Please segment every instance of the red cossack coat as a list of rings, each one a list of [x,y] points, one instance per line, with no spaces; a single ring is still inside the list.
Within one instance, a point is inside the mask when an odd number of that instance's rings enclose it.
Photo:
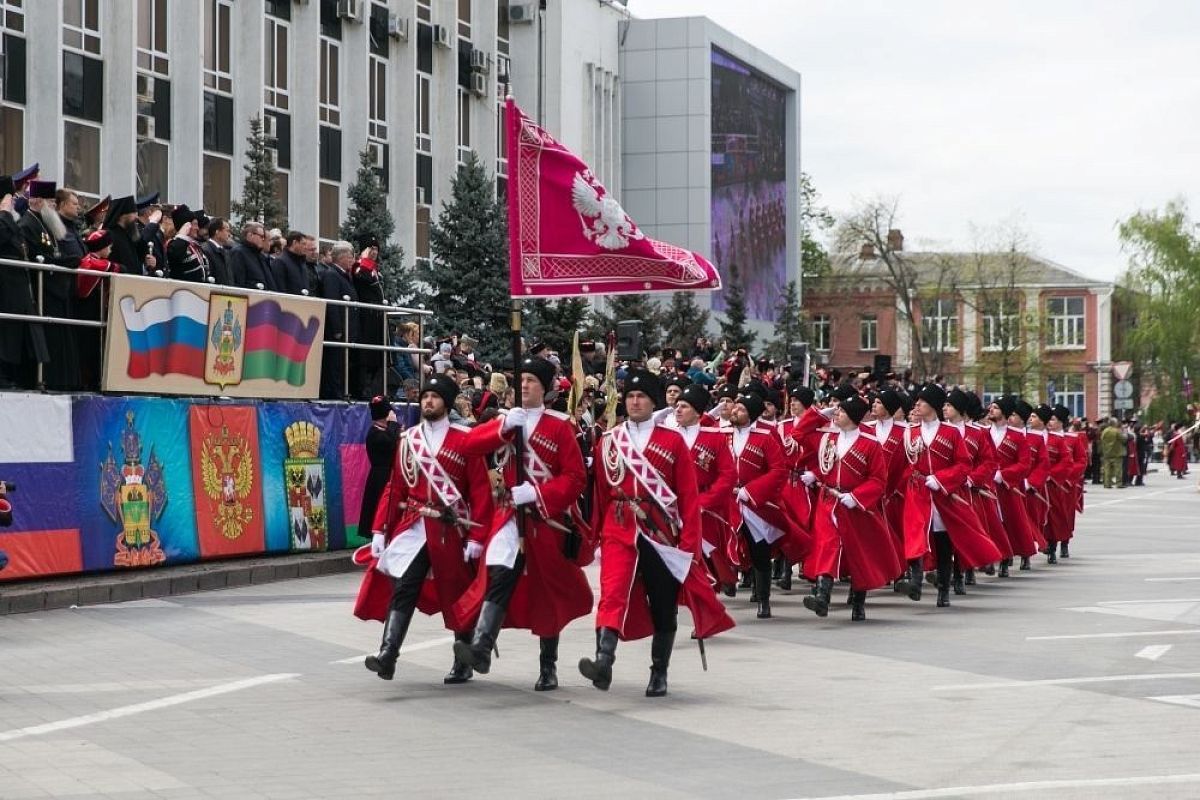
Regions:
[[[702,427],[690,449],[697,482],[698,500],[703,539],[712,549],[708,559],[717,581],[723,584],[737,583],[737,544],[735,532],[729,525],[729,507],[732,502],[736,473],[732,455],[726,434],[717,427]]]
[[[1027,479],[1026,505],[1038,545],[1039,550],[1046,550],[1045,530],[1049,513],[1049,500],[1047,494],[1047,482],[1049,478],[1049,462],[1045,439],[1041,431],[1027,430],[1025,435],[1030,454],[1030,471]]]
[[[907,464],[903,442],[907,427],[905,423],[893,422],[887,436],[881,438],[878,434],[879,426],[877,422],[869,422],[862,425],[862,430],[872,435],[880,445],[886,466],[886,483],[883,497],[881,501],[885,519],[901,553],[908,549],[904,544],[903,508],[904,504],[903,487],[903,480],[907,470]]]
[[[1070,443],[1062,433],[1050,432],[1047,438],[1048,476],[1046,495],[1049,502],[1046,527],[1043,533],[1048,541],[1069,541],[1072,535],[1073,523],[1076,506],[1075,483],[1075,470]]]
[[[592,613],[594,596],[580,564],[591,562],[596,547],[588,528],[580,531],[584,539],[576,562],[564,556],[565,533],[546,523],[548,519],[563,527],[569,514],[576,525],[574,508],[587,483],[586,470],[576,437],[576,428],[567,415],[545,409],[525,446],[537,455],[551,475],[544,481],[526,471],[525,477],[537,490],[537,502],[525,507],[523,550],[526,562],[506,612],[503,627],[527,629],[539,637],[556,637],[569,622]],[[503,418],[496,418],[471,430],[464,443],[467,454],[481,457],[499,451],[503,481],[509,491],[520,482],[513,446],[514,432],[502,432]],[[456,612],[465,617],[477,616],[487,589],[487,570],[481,570],[456,605]],[[490,526],[493,536],[513,517],[514,509],[510,502],[497,502]]]
[[[627,502],[617,502],[621,496],[634,500],[645,497],[646,492],[630,469],[617,469],[611,432],[606,432],[597,443],[594,453],[595,495],[593,510],[593,529],[599,531],[600,549],[600,596],[596,618],[596,628],[614,628],[622,640],[634,640],[651,635],[654,629],[645,592],[637,567],[638,520]],[[644,449],[645,457],[675,494],[681,524],[677,548],[694,555],[691,568],[680,588],[678,602],[688,607],[693,617],[695,638],[704,639],[731,628],[735,624],[716,597],[701,559],[701,528],[696,477],[691,454],[679,432],[656,425]],[[645,498],[636,503],[647,513],[664,520],[664,515],[652,499]]]
[[[1025,483],[1031,468],[1031,456],[1026,433],[1011,427],[1006,427],[1004,437],[995,448],[999,473],[1003,482],[995,485],[1002,517],[1014,554],[1023,557],[1030,557],[1038,553],[1040,533],[1036,532],[1028,511]]]
[[[968,423],[964,429],[964,437],[968,453],[971,459],[971,468],[968,476],[969,494],[977,516],[1004,559],[1013,558],[1013,549],[1001,517],[994,476],[998,468],[996,451],[989,431],[983,426]]]
[[[802,476],[805,471],[816,471],[815,454],[804,440],[793,436],[803,417],[785,419],[778,427],[787,463],[787,478],[783,490],[784,504],[793,522],[811,535],[812,516],[816,501],[816,491],[803,483]]]
[[[413,507],[426,504],[440,505],[436,493],[404,442],[410,431],[403,433],[391,477],[380,498],[372,531],[384,533],[388,541],[417,522],[424,523],[427,550],[431,565],[418,601],[418,609],[427,614],[441,612],[447,630],[466,632],[473,628],[475,619],[455,610],[455,604],[479,571],[485,571],[482,558],[473,564],[464,562],[465,537],[483,544],[489,535],[493,511],[492,493],[485,463],[481,457],[467,455],[466,438],[471,431],[468,427],[451,424],[436,458],[468,505],[470,520],[481,525],[465,529],[444,523],[438,519],[423,516]],[[385,618],[393,587],[393,579],[375,569],[377,559],[371,559],[367,566],[354,611],[356,617],[381,621]]]
[[[972,569],[1001,560],[1000,552],[984,530],[972,507],[965,486],[970,467],[966,446],[957,429],[944,422],[939,424],[931,444],[925,445],[921,435],[922,425],[915,425],[906,431],[905,444],[908,467],[905,483],[905,499],[904,518],[906,544],[914,543],[920,535],[925,537],[924,550],[909,549],[905,554],[907,560],[923,557],[933,549],[929,538],[935,506],[942,519],[959,562],[964,569]],[[925,484],[926,476],[934,476],[942,491],[931,491]]]
[[[733,456],[736,476],[735,497],[740,488],[745,488],[750,497],[749,507],[766,522],[784,532],[784,536],[775,542],[775,549],[791,563],[797,563],[805,559],[812,540],[807,530],[794,522],[783,501],[783,490],[788,478],[788,470],[783,446],[776,432],[755,426],[751,431],[741,454]],[[730,505],[730,525],[734,531],[740,531],[742,523],[741,505],[734,497]],[[729,449],[733,452],[734,427],[725,428]],[[743,542],[742,567],[749,568],[749,557]]]

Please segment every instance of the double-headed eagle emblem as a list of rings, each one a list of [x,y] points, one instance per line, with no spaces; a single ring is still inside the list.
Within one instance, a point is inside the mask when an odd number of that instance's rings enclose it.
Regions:
[[[222,426],[220,434],[210,434],[204,438],[200,460],[202,482],[205,493],[211,501],[216,501],[212,509],[214,525],[224,537],[231,540],[239,538],[247,525],[253,520],[253,509],[245,502],[252,490],[254,477],[252,457],[244,437],[229,434],[228,427]]]
[[[631,240],[641,240],[644,236],[620,205],[596,180],[590,170],[585,170],[575,175],[572,188],[572,204],[584,221],[584,233],[595,245],[608,250],[619,250],[628,247]]]

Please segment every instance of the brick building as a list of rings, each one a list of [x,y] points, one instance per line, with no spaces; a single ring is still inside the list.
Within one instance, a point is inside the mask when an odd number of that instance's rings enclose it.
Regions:
[[[971,386],[986,400],[1012,390],[1030,398],[1047,399],[1050,393],[1077,416],[1094,417],[1111,412],[1111,373],[1115,285],[1089,278],[1044,258],[1017,253],[906,252],[900,231],[892,231],[886,253],[865,244],[859,253],[832,256],[830,275],[806,279],[803,306],[816,362],[847,372],[873,368],[877,356],[890,357],[892,371],[912,370],[915,379],[941,375],[947,382]],[[896,287],[907,286],[911,301],[905,302]]]

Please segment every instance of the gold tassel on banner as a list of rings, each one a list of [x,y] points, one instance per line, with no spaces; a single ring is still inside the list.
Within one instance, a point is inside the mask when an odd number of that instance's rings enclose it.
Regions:
[[[616,425],[616,411],[618,400],[616,385],[616,339],[615,334],[610,332],[607,337],[606,343],[607,349],[606,370],[602,386],[606,402],[604,417],[606,430],[610,430]]]
[[[571,364],[571,389],[567,405],[567,415],[574,419],[578,406],[582,399],[584,386],[584,380],[582,360],[580,349],[579,331],[574,334]]]

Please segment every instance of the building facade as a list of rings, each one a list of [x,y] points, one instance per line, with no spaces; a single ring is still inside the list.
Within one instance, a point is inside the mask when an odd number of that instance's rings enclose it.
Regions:
[[[620,152],[618,26],[628,15],[622,3],[573,0],[553,3],[465,0],[0,0],[0,38],[4,67],[0,97],[0,171],[11,173],[36,160],[45,176],[90,197],[159,191],[163,200],[204,208],[212,216],[226,216],[241,192],[251,117],[261,116],[274,145],[279,193],[291,227],[334,240],[363,151],[368,148],[384,184],[407,262],[429,256],[429,224],[449,194],[452,176],[472,150],[496,176],[501,190],[506,171],[501,120],[506,89],[533,116],[540,107],[544,124],[618,185]]]
[[[651,236],[701,253],[714,262],[726,284],[735,266],[746,292],[748,322],[762,337],[773,333],[776,303],[788,281],[800,281],[800,74],[704,17],[687,18],[631,20],[621,32],[620,60],[623,91],[623,123],[621,201],[628,214]],[[701,307],[724,310],[720,292],[701,296]]]
[[[1111,413],[1114,303],[1115,285],[1089,278],[1045,259],[1013,253],[904,253],[902,235],[888,258],[901,262],[916,277],[911,322],[886,262],[868,247],[855,256],[834,256],[831,275],[808,280],[803,306],[815,361],[844,372],[873,371],[879,357],[897,374],[911,369],[916,380],[940,376],[948,382],[973,387],[986,402],[1012,390],[1043,401],[1052,397],[1076,415],[1092,418]]]

